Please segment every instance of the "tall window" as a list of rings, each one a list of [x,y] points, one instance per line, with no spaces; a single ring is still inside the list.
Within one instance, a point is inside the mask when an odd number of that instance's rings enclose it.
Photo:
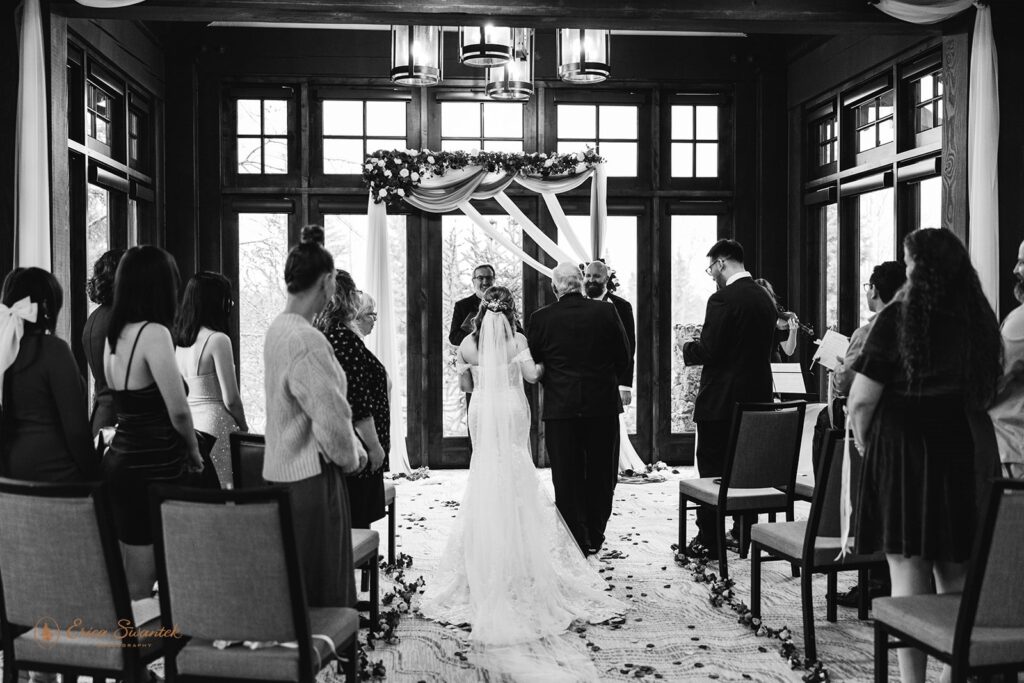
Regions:
[[[856,152],[863,152],[893,142],[894,138],[894,128],[893,111],[894,91],[890,89],[854,107]]]
[[[614,272],[619,287],[614,293],[628,301],[633,307],[635,326],[640,304],[637,295],[638,290],[637,220],[636,216],[609,216],[604,243],[601,254],[610,270]],[[585,248],[591,249],[591,216],[567,216],[573,233]],[[636,434],[636,400],[623,408],[628,433]],[[567,246],[567,240],[559,233],[559,241],[568,252],[572,253],[572,249]],[[633,393],[636,396],[636,360],[634,356]]]
[[[875,266],[885,261],[893,260],[896,255],[896,232],[894,222],[893,205],[894,191],[891,187],[862,194],[855,198],[860,250],[860,259],[859,270],[861,283],[867,283]],[[861,296],[859,300],[859,324],[863,325],[869,320],[872,314],[868,308],[865,298]]]
[[[284,308],[287,295],[282,275],[288,251],[288,215],[283,213],[240,213],[238,217],[239,360],[240,390],[250,430],[262,434],[266,425],[263,350],[264,336],[272,321]]]
[[[407,315],[406,286],[407,278],[406,249],[406,216],[390,215],[388,219],[388,238],[391,275],[390,292],[392,297],[396,340],[398,352],[397,369],[388,368],[392,387],[391,400],[399,402],[405,416],[407,408],[406,357],[406,325]],[[336,268],[347,270],[352,276],[358,288],[368,292],[368,222],[366,214],[329,214],[324,216],[325,245],[334,257]],[[378,332],[376,328],[366,339],[367,345],[372,345]],[[375,298],[379,310],[383,292],[370,292]],[[398,424],[391,427],[397,435]]]
[[[633,105],[556,104],[557,128],[557,152],[562,153],[579,152],[588,147],[595,148],[607,160],[608,177],[636,177],[638,173],[638,124],[639,106]]]
[[[443,329],[438,332],[444,337],[443,408],[443,434],[447,437],[468,435],[465,396],[459,387],[458,372],[455,365],[457,348],[448,342],[448,333],[456,301],[474,293],[473,271],[477,265],[490,264],[495,268],[495,284],[509,288],[515,297],[518,312],[522,317],[522,284],[523,266],[520,260],[486,235],[467,216],[442,216],[441,258]],[[495,228],[501,231],[517,245],[522,245],[522,231],[512,219],[506,216],[487,217]]]
[[[823,229],[823,245],[825,268],[824,286],[823,291],[825,315],[825,327],[838,329],[839,323],[840,262],[838,216],[837,204],[829,203],[818,209],[819,214],[818,218],[819,224]]]
[[[523,152],[523,104],[516,102],[454,102],[446,101],[441,103],[441,119],[442,151],[469,151],[473,149],[496,152]]]
[[[939,175],[921,181],[912,186],[916,202],[916,207],[917,224],[909,227],[912,229],[919,228],[942,228],[942,179]]]
[[[288,100],[274,99],[239,99],[236,103],[237,121],[236,126],[237,170],[238,174],[288,174]]]
[[[718,239],[717,217],[712,215],[674,215],[671,222],[670,271],[670,290],[673,294],[671,306],[672,343],[673,347],[671,367],[671,433],[694,432],[693,410],[700,377],[700,367],[686,368],[682,356],[682,342],[692,337],[698,337],[703,324],[708,299],[715,290],[715,283],[705,270],[708,264],[707,251]]]
[[[406,145],[407,129],[407,102],[400,100],[347,100],[327,99],[322,101],[323,155],[323,173],[328,174],[361,174],[364,159],[379,150],[405,149]]]
[[[671,111],[671,172],[673,178],[705,178],[718,176],[719,128],[719,107],[715,105],[673,105]]]

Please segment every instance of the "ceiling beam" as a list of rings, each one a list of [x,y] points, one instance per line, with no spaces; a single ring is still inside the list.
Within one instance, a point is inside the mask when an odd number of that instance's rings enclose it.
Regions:
[[[455,26],[491,20],[510,25],[543,28],[571,27],[636,30],[709,31],[722,32],[808,34],[863,33],[937,33],[939,28],[912,25],[889,17],[862,0],[564,0],[501,2],[490,0],[379,0],[372,2],[348,0],[150,0],[125,8],[101,10],[86,7],[70,0],[53,0],[50,4],[55,11],[70,16],[159,21],[232,21],[358,24],[421,24]]]

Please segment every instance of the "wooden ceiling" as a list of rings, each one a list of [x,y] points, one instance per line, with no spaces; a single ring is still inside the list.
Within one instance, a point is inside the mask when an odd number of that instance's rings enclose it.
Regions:
[[[940,28],[915,26],[889,17],[863,0],[564,0],[499,2],[494,0],[377,0],[372,2],[348,0],[150,0],[125,8],[102,10],[82,6],[71,0],[52,0],[52,10],[70,16],[157,21],[209,22],[213,21],[363,24],[419,24],[457,26],[489,20],[509,25],[547,28],[568,27],[637,30],[740,32],[750,34],[808,34],[867,33],[871,34],[936,33]]]

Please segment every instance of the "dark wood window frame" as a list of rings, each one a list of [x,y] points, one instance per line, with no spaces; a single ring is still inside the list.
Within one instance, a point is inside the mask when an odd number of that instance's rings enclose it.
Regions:
[[[734,128],[735,123],[734,96],[730,89],[723,88],[719,91],[702,92],[666,91],[661,94],[660,129],[666,133],[661,136],[659,148],[661,187],[665,189],[692,190],[731,190],[735,184],[733,157],[735,141]],[[672,177],[672,143],[676,141],[671,138],[672,122],[672,107],[677,105],[714,105],[718,107],[718,174],[714,177]]]
[[[222,182],[225,187],[249,187],[253,188],[284,187],[298,185],[308,149],[300,137],[300,116],[304,115],[299,97],[300,88],[293,84],[281,83],[273,85],[239,85],[226,88],[223,99],[222,122],[228,124],[222,127],[222,146],[225,151],[222,162]],[[238,100],[287,100],[287,173],[238,173],[238,137],[258,137],[263,138],[280,136],[263,136],[262,131],[259,136],[238,134],[237,105]]]

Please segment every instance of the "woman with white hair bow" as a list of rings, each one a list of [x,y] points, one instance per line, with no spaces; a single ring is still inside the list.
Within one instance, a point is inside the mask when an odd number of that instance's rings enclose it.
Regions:
[[[0,373],[3,419],[0,428],[0,473],[9,478],[47,482],[70,482],[97,479],[99,462],[93,448],[84,388],[78,368],[68,344],[53,334],[63,298],[61,287],[52,274],[38,267],[14,270],[5,280],[0,305]]]

